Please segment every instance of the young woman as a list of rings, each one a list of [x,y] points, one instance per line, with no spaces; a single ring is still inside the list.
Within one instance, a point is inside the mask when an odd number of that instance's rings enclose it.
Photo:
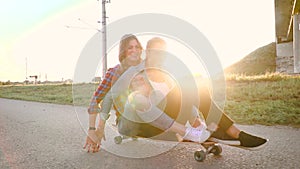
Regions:
[[[113,84],[120,76],[124,72],[131,66],[138,65],[142,61],[141,56],[142,50],[142,46],[137,37],[131,34],[127,34],[122,37],[120,41],[119,50],[119,60],[120,64],[117,65],[112,68],[108,69],[104,79],[99,85],[92,98],[88,109],[89,117],[89,124],[88,135],[86,138],[86,142],[84,146],[89,151],[93,152],[98,151],[102,139],[104,135],[104,129],[105,121],[101,120],[96,128],[96,120],[97,116],[100,111],[99,103],[101,102],[106,94],[110,89]]]

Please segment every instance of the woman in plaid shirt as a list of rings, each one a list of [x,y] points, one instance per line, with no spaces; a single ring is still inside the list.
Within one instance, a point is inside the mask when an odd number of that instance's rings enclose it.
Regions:
[[[104,79],[98,87],[93,96],[88,109],[89,117],[89,127],[88,134],[84,148],[87,147],[88,151],[98,151],[100,146],[101,138],[105,139],[104,132],[103,134],[105,124],[105,120],[100,120],[97,129],[95,126],[97,115],[100,111],[99,103],[101,102],[106,94],[110,89],[114,82],[119,78],[121,74],[125,71],[131,66],[138,65],[142,60],[141,58],[142,48],[141,44],[137,38],[137,37],[131,34],[127,34],[122,37],[120,42],[119,49],[119,58],[120,64],[119,64],[112,68],[108,69]]]

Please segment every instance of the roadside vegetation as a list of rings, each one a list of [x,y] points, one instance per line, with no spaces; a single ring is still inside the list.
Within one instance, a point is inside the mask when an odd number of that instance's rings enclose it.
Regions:
[[[296,76],[286,75],[275,73],[269,73],[264,75],[251,76],[241,75],[235,75],[231,74],[226,76],[226,98],[225,109],[226,113],[238,123],[243,124],[283,125],[290,125],[296,127],[300,127],[300,75]],[[49,85],[45,84],[35,85],[4,85],[0,87],[0,97],[4,98],[24,100],[60,104],[72,104],[76,106],[82,106],[87,107],[92,95],[98,84],[87,84],[83,83],[74,85],[70,84],[63,84]]]
[[[295,76],[278,74],[278,73],[269,74],[256,76],[232,75],[227,76],[226,91],[226,98],[225,111],[227,111],[230,117],[240,123],[247,124],[258,124],[271,125],[278,124],[285,125],[300,126],[300,75]]]
[[[288,125],[296,127],[300,127],[300,75],[290,75],[275,73],[276,64],[275,61],[275,43],[271,43],[252,52],[240,61],[225,69],[226,79],[226,93],[225,112],[238,123],[243,124],[283,125]],[[61,104],[72,104],[76,106],[82,106],[87,107],[94,91],[96,90],[97,84],[93,83],[71,84],[50,84],[24,85],[19,83],[4,82],[0,84],[0,97],[4,98],[25,100]]]

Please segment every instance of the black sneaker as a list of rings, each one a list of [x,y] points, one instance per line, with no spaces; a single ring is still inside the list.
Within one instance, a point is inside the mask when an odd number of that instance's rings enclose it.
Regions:
[[[241,131],[239,135],[239,139],[241,143],[241,147],[242,146],[246,148],[255,150],[256,148],[256,150],[261,148],[267,144],[268,140],[263,138],[251,135],[242,131]]]
[[[236,146],[240,146],[241,144],[241,142],[237,139],[232,137],[225,133],[226,134],[219,135],[213,134],[209,139],[209,141],[211,141],[223,144]]]

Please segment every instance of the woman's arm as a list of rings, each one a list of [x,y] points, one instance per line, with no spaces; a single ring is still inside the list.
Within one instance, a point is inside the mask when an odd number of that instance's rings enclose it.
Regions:
[[[100,111],[99,105],[98,105],[103,99],[111,87],[112,82],[113,78],[117,77],[119,76],[118,71],[119,67],[118,65],[113,68],[109,69],[105,76],[104,80],[99,85],[93,96],[90,104],[88,109],[89,117],[89,128],[88,133],[84,147],[85,148],[87,148],[88,152],[96,152],[99,150],[102,138],[105,138],[104,133],[104,131],[105,121],[100,120],[99,124],[96,131],[96,120],[97,116]]]
[[[105,96],[110,89],[111,88],[113,79],[118,77],[120,75],[118,71],[118,69],[121,67],[118,65],[113,68],[110,68],[106,74],[104,79],[103,80],[99,85],[92,98],[88,109],[88,113],[91,114],[95,114],[100,112],[100,109],[98,104],[102,101]]]
[[[133,66],[127,69],[118,79],[107,93],[103,99],[101,106],[100,117],[102,116],[103,117],[108,116],[109,111],[110,112],[113,102],[113,100],[117,98],[123,92],[127,90],[128,90],[131,80],[136,74],[142,70],[144,66],[143,61],[142,63],[136,66]]]

